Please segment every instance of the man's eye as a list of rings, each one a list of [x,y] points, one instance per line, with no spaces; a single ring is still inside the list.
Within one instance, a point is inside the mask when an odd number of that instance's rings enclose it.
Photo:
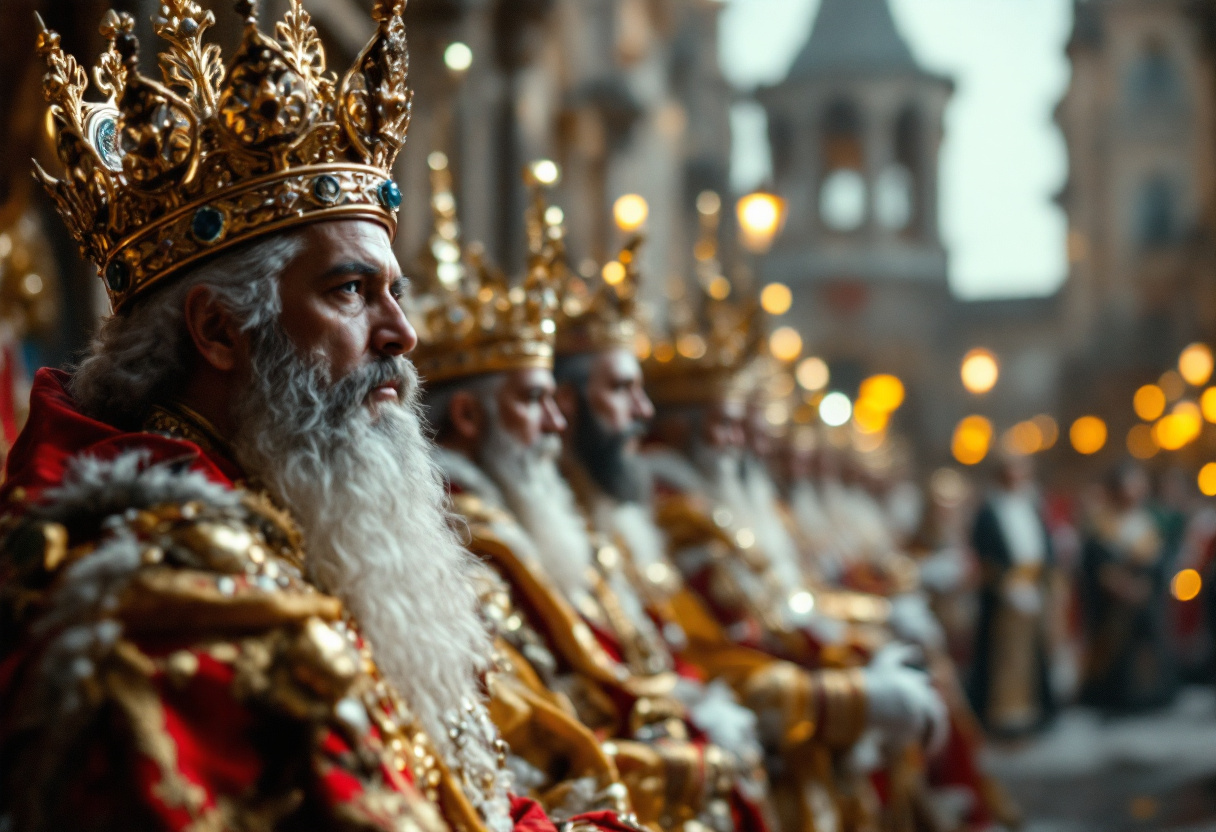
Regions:
[[[356,280],[352,280],[340,285],[337,289],[338,291],[343,293],[358,294],[360,290],[360,282]]]

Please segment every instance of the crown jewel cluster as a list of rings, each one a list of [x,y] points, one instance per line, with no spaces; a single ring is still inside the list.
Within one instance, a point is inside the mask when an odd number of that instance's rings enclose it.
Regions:
[[[406,138],[411,108],[403,0],[376,0],[372,11],[378,30],[341,79],[328,71],[321,42],[300,0],[293,0],[270,36],[259,29],[254,0],[238,0],[235,10],[245,18],[244,38],[226,69],[218,46],[203,41],[216,18],[191,0],[166,0],[152,22],[167,46],[159,56],[162,82],[142,76],[137,69],[139,47],[129,14],[109,12],[100,29],[110,44],[93,69],[95,86],[107,99],[100,103],[85,101],[89,81],[83,67],[61,49],[58,33],[43,28],[36,45],[47,65],[44,86],[63,174],[58,180],[36,165],[35,175],[49,191],[84,255],[100,268],[114,308],[185,265],[270,232],[325,217],[364,217],[380,222],[393,234],[402,196],[389,171]]]

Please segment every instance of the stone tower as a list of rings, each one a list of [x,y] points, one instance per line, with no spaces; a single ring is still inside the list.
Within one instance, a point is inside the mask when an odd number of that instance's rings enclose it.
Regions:
[[[898,30],[886,0],[823,0],[809,39],[782,82],[758,91],[757,97],[767,113],[775,189],[788,203],[788,219],[783,233],[759,267],[762,280],[788,283],[795,298],[789,317],[809,339],[810,345],[832,363],[834,377],[846,392],[865,372],[898,372],[923,390],[940,310],[949,304],[946,252],[938,235],[938,159],[944,109],[953,90],[951,81],[921,69]]]

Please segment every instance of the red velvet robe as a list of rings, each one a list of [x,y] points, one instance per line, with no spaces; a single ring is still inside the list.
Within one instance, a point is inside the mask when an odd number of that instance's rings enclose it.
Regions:
[[[256,790],[271,757],[292,753],[289,746],[279,746],[279,728],[232,695],[233,669],[211,658],[205,649],[185,643],[139,644],[150,657],[188,650],[197,660],[197,669],[185,683],[158,671],[151,680],[159,695],[164,730],[172,740],[177,779],[189,784],[203,809],[215,807],[227,796],[239,796]],[[146,433],[124,431],[79,413],[67,391],[68,374],[44,368],[34,377],[29,420],[7,458],[6,480],[0,493],[6,515],[20,514],[24,505],[40,502],[47,490],[62,484],[70,460],[83,454],[108,461],[134,449],[147,453],[149,464],[172,462],[201,473],[214,483],[234,488],[242,474],[233,462],[192,442]],[[86,819],[113,818],[110,828],[187,830],[198,816],[165,797],[166,772],[138,749],[117,747],[106,731],[122,728],[104,724],[74,748],[74,776],[59,800]],[[365,784],[351,771],[352,740],[329,730],[321,745],[321,759],[311,759],[311,772],[302,777],[305,800],[315,807],[312,821],[341,814],[342,805],[358,803]],[[39,657],[40,640],[22,636],[0,658],[0,776],[10,777],[4,762],[22,740],[21,728],[12,719],[22,676],[31,672]],[[535,801],[513,797],[512,810],[517,832],[557,832],[554,825]],[[384,764],[381,774],[387,788],[415,796],[408,767],[403,772]],[[632,828],[605,811],[577,818],[609,832],[626,832]],[[0,584],[12,576],[13,565],[0,559]],[[354,813],[368,820],[366,806]],[[382,828],[393,828],[386,819]]]

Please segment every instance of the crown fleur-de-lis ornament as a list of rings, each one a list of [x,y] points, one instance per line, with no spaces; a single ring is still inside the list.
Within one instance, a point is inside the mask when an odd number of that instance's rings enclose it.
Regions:
[[[88,78],[83,68],[61,49],[59,35],[40,24],[37,47],[47,66],[43,85],[63,174],[56,179],[35,163],[35,176],[47,189],[85,257],[97,265],[116,311],[167,277],[220,251],[302,223],[332,218],[364,218],[380,223],[393,236],[402,195],[390,172],[408,131],[411,104],[403,0],[377,0],[372,10],[378,30],[341,79],[328,71],[320,38],[300,0],[293,1],[270,35],[260,28],[257,2],[238,0],[234,9],[246,21],[241,43],[226,66],[218,46],[203,39],[216,17],[191,0],[164,0],[153,20],[155,32],[166,44],[159,56],[161,81],[143,76],[138,69],[140,47],[130,15],[110,11],[100,26],[110,45],[94,67],[94,81],[105,102],[87,102]]]

